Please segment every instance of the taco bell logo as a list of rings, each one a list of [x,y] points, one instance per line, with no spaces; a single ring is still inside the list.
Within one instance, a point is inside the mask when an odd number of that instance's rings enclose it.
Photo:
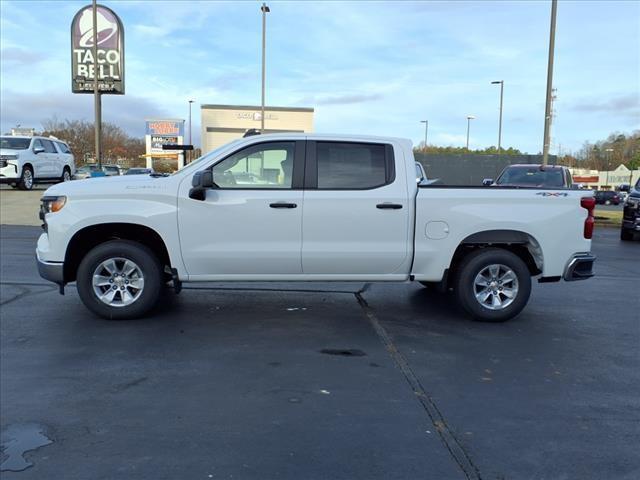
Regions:
[[[98,88],[101,93],[124,94],[124,29],[118,16],[110,9],[101,5],[97,5],[97,42],[94,38],[93,15],[92,5],[88,5],[80,10],[73,19],[71,28],[72,58],[72,92],[77,93],[92,93],[94,88],[94,76],[98,77]],[[97,55],[95,59],[94,47],[97,44]]]

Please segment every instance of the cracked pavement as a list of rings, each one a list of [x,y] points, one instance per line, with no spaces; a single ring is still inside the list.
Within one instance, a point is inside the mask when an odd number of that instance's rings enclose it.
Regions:
[[[155,315],[142,320],[111,322],[97,318],[83,307],[72,285],[64,297],[37,276],[33,251],[39,227],[0,226],[0,413],[3,433],[30,424],[42,425],[51,443],[23,454],[33,466],[21,472],[2,472],[3,479],[84,478],[385,479],[587,479],[640,477],[640,461],[636,452],[640,433],[640,295],[640,242],[620,244],[617,230],[597,230],[593,249],[598,257],[596,278],[586,282],[535,285],[530,303],[521,316],[503,325],[470,322],[447,296],[431,293],[416,284],[307,283],[301,284],[191,284],[177,297],[169,289]]]

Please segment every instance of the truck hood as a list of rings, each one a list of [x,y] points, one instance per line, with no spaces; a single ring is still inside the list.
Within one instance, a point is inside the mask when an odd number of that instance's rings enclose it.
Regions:
[[[43,196],[54,196],[63,195],[71,197],[75,197],[84,196],[88,197],[105,196],[130,196],[134,197],[146,193],[164,193],[175,185],[175,178],[171,177],[153,177],[150,175],[123,175],[125,176],[97,177],[60,183],[51,187],[44,192]]]

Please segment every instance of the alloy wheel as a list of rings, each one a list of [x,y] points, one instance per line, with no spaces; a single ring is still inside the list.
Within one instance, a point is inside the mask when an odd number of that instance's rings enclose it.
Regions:
[[[518,281],[517,276],[513,270],[509,267],[501,264],[492,264],[483,268],[476,276],[474,280],[474,295],[477,301],[484,307],[493,310],[503,310],[513,303],[518,293]]]

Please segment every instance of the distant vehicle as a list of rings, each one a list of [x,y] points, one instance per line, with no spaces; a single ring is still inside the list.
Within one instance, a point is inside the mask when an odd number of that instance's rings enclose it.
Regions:
[[[423,181],[427,178],[425,171],[421,163],[417,162],[415,163],[416,167],[416,174],[417,178],[416,179],[417,183],[419,183]]]
[[[103,165],[102,168],[106,176],[114,176],[123,175],[124,171],[123,168],[117,165]]]
[[[67,144],[53,137],[3,136],[0,139],[0,183],[4,183],[23,190],[32,190],[34,183],[56,183],[70,180],[75,172],[75,162],[74,157]]]
[[[104,172],[95,164],[88,164],[90,165],[85,165],[79,168],[74,176],[74,179],[84,179],[89,178],[95,176],[104,176]]]
[[[534,187],[541,188],[574,188],[573,184],[571,174],[568,168],[564,166],[550,165],[545,166],[538,164],[514,164],[506,167],[494,182],[492,179],[483,179],[483,185],[488,186]]]
[[[618,205],[622,202],[618,193],[614,191],[596,191],[595,196],[596,204],[611,205],[609,204]]]
[[[640,179],[639,179],[630,193],[625,202],[623,212],[623,222],[621,228],[621,240],[626,241],[634,240],[634,234],[640,233]]]
[[[129,168],[125,174],[126,175],[130,175],[149,174],[153,174],[154,170],[151,168]]]

